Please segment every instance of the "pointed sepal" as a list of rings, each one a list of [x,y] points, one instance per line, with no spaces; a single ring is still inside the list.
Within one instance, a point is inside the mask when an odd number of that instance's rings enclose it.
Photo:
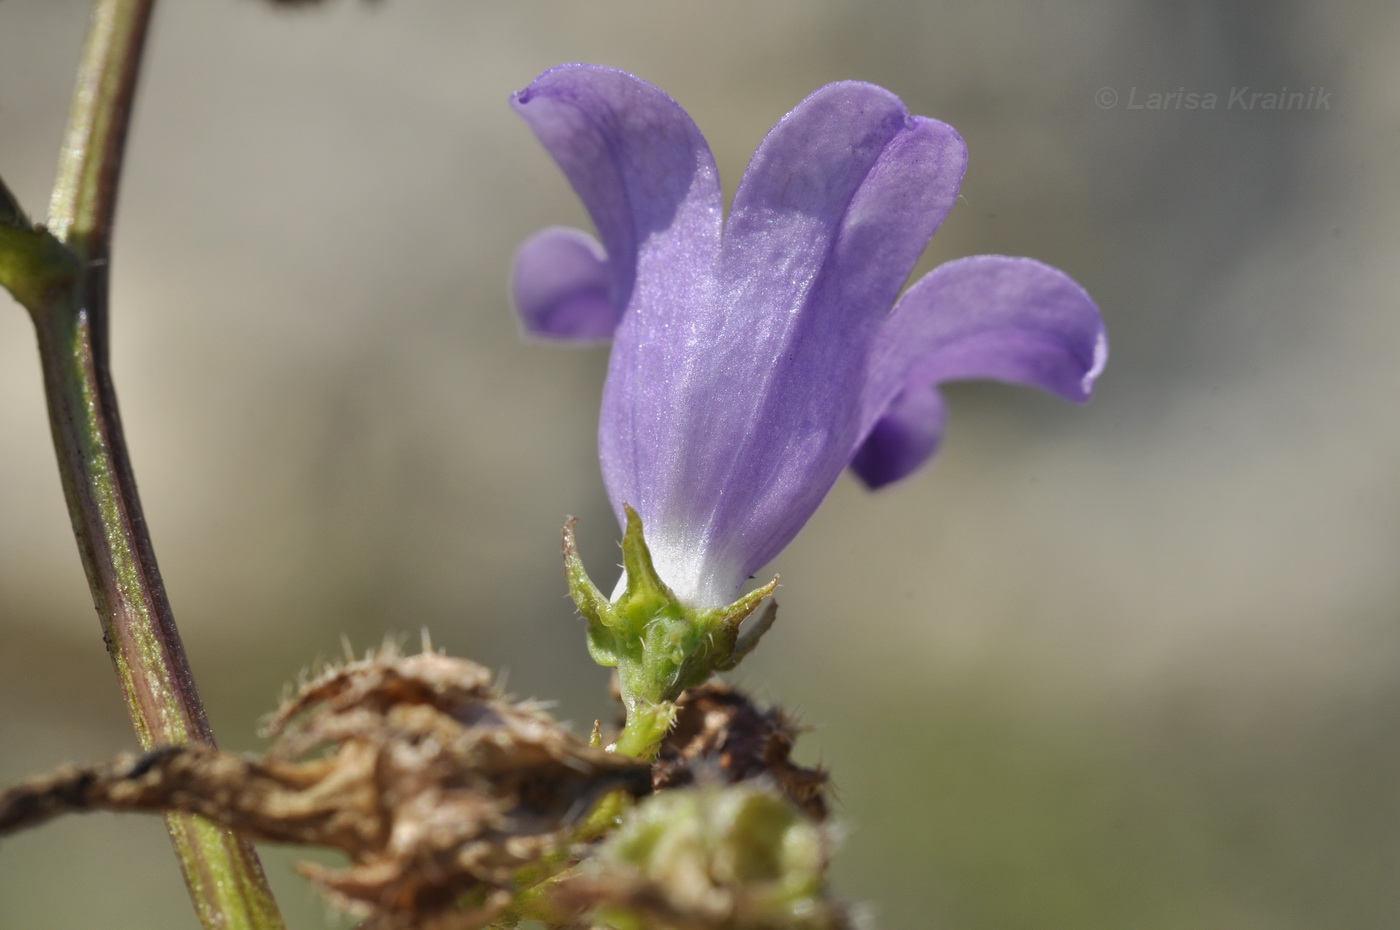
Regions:
[[[626,580],[625,589],[615,604],[617,615],[633,622],[630,626],[632,632],[640,633],[646,624],[660,616],[678,616],[683,610],[677,597],[657,574],[649,548],[644,539],[642,521],[637,511],[625,503],[626,526],[622,543],[623,563]]]
[[[616,632],[617,618],[609,601],[592,581],[583,564],[577,549],[573,528],[576,521],[571,517],[565,523],[562,534],[562,546],[566,579],[571,597],[587,624],[587,642],[590,655],[599,665],[612,668],[618,665],[618,637]]]
[[[777,615],[777,602],[769,602],[759,616],[747,629],[742,631],[737,638],[730,660],[725,664],[718,667],[721,672],[732,669],[755,648],[762,637],[775,623]],[[776,576],[773,583],[766,587],[771,588],[776,585]]]

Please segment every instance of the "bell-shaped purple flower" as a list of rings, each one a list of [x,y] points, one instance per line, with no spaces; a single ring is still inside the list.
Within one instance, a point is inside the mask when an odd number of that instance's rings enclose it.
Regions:
[[[658,574],[681,602],[702,608],[725,604],[796,535],[848,465],[872,488],[905,477],[937,451],[945,410],[936,385],[952,379],[989,378],[1038,387],[1071,401],[1086,401],[1108,354],[1102,320],[1089,295],[1066,275],[1032,259],[982,255],[946,263],[899,294],[917,260],[957,197],[967,158],[963,139],[946,123],[910,115],[897,97],[875,85],[845,81],[820,88],[779,121],[755,153],[725,221],[715,162],[700,132],[679,105],[657,88],[625,72],[591,65],[565,65],[546,72],[512,101],[583,199],[602,241],[562,227],[540,232],[520,249],[513,272],[514,300],[528,332],[549,338],[614,341],[599,426],[604,480],[620,522],[628,505],[640,514]]]

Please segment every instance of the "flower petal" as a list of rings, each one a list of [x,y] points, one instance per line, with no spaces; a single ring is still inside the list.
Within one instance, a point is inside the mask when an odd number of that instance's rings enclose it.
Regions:
[[[882,328],[871,356],[871,368],[862,411],[864,431],[870,433],[900,395],[948,380],[986,378],[1036,387],[1077,403],[1087,400],[1106,360],[1108,347],[1101,315],[1089,295],[1066,274],[1032,259],[1001,256],[976,256],[945,263],[915,284],[903,297]]]
[[[625,72],[593,65],[562,65],[541,74],[529,87],[513,96],[512,104],[562,169],[590,213],[606,252],[616,305],[626,308],[634,302],[664,309],[669,301],[685,298],[711,279],[713,256],[717,253],[722,207],[718,177],[710,150],[689,116],[663,91]]]
[[[732,456],[721,478],[730,488],[710,519],[714,541],[731,541],[744,578],[772,559],[807,522],[847,464],[858,435],[858,400],[864,377],[865,351],[922,251],[955,202],[967,161],[966,146],[950,125],[910,115],[898,97],[874,85],[846,81],[817,90],[780,122],[759,147],[739,188],[725,234],[721,271],[731,318],[751,336],[740,348],[748,364],[743,376],[718,385],[716,403],[727,409],[730,438],[720,449]]]
[[[822,87],[776,125],[757,152],[739,188],[724,236],[716,300],[686,306],[669,319],[628,318],[618,333],[605,403],[602,445],[605,473],[616,506],[625,500],[642,512],[657,560],[669,568],[668,581],[683,597],[726,604],[746,577],[772,558],[806,522],[848,462],[859,434],[859,402],[869,344],[926,243],[954,202],[967,159],[962,139],[946,124],[911,116],[897,97],[873,85],[850,82]]]
[[[803,101],[774,127],[756,152],[737,191],[731,216],[726,226],[722,273],[732,289],[729,296],[734,312],[776,340],[788,335],[781,316],[801,309],[803,330],[822,323],[845,331],[864,314],[883,318],[928,242],[954,204],[967,163],[966,147],[955,129],[935,120],[911,116],[900,100],[883,88],[858,82],[843,82],[824,86]]]
[[[687,114],[663,91],[625,72],[591,65],[565,65],[545,72],[512,102],[563,170],[590,213],[608,256],[614,302],[624,309],[614,341],[600,422],[600,450],[604,479],[621,524],[624,505],[632,505],[652,524],[654,483],[670,479],[656,465],[659,458],[685,451],[675,446],[693,413],[673,382],[685,368],[675,363],[689,352],[691,365],[699,364],[704,344],[696,345],[692,316],[715,307],[714,271],[718,258],[722,218],[722,198],[713,158],[701,134]]]
[[[512,294],[517,313],[526,332],[545,338],[582,341],[598,341],[610,339],[621,315],[621,309],[610,295],[610,272],[601,246],[591,237],[579,230],[557,227],[544,230],[527,240],[516,253],[511,279]]]
[[[851,469],[872,490],[906,477],[934,455],[940,446],[946,421],[946,406],[940,393],[934,388],[916,387],[898,395],[862,442],[851,463]]]

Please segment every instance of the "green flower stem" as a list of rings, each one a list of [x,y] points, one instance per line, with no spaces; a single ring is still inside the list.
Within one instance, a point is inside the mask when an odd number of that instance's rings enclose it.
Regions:
[[[642,759],[654,759],[664,739],[674,722],[677,711],[676,705],[668,700],[655,704],[635,702],[628,708],[623,729],[614,745],[614,751],[621,755]]]
[[[155,560],[128,459],[108,366],[107,325],[107,263],[123,149],[153,0],[98,0],[91,22],[52,200],[48,230],[14,231],[11,244],[29,248],[7,271],[7,283],[31,312],[37,329],[51,424],[66,500],[104,636],[142,748],[195,741],[213,743]],[[201,923],[208,930],[279,930],[285,927],[252,847],[234,835],[198,818],[173,814],[166,821]],[[17,209],[8,217],[12,229],[23,220]]]

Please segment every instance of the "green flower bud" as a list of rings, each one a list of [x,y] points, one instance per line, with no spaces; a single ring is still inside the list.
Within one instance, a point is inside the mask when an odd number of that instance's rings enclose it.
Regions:
[[[742,784],[664,791],[642,802],[592,857],[588,869],[563,884],[558,895],[570,907],[591,912],[594,919],[618,930],[721,930],[843,930],[852,926],[848,911],[825,896],[826,838],[822,830],[783,798],[765,787]]]

